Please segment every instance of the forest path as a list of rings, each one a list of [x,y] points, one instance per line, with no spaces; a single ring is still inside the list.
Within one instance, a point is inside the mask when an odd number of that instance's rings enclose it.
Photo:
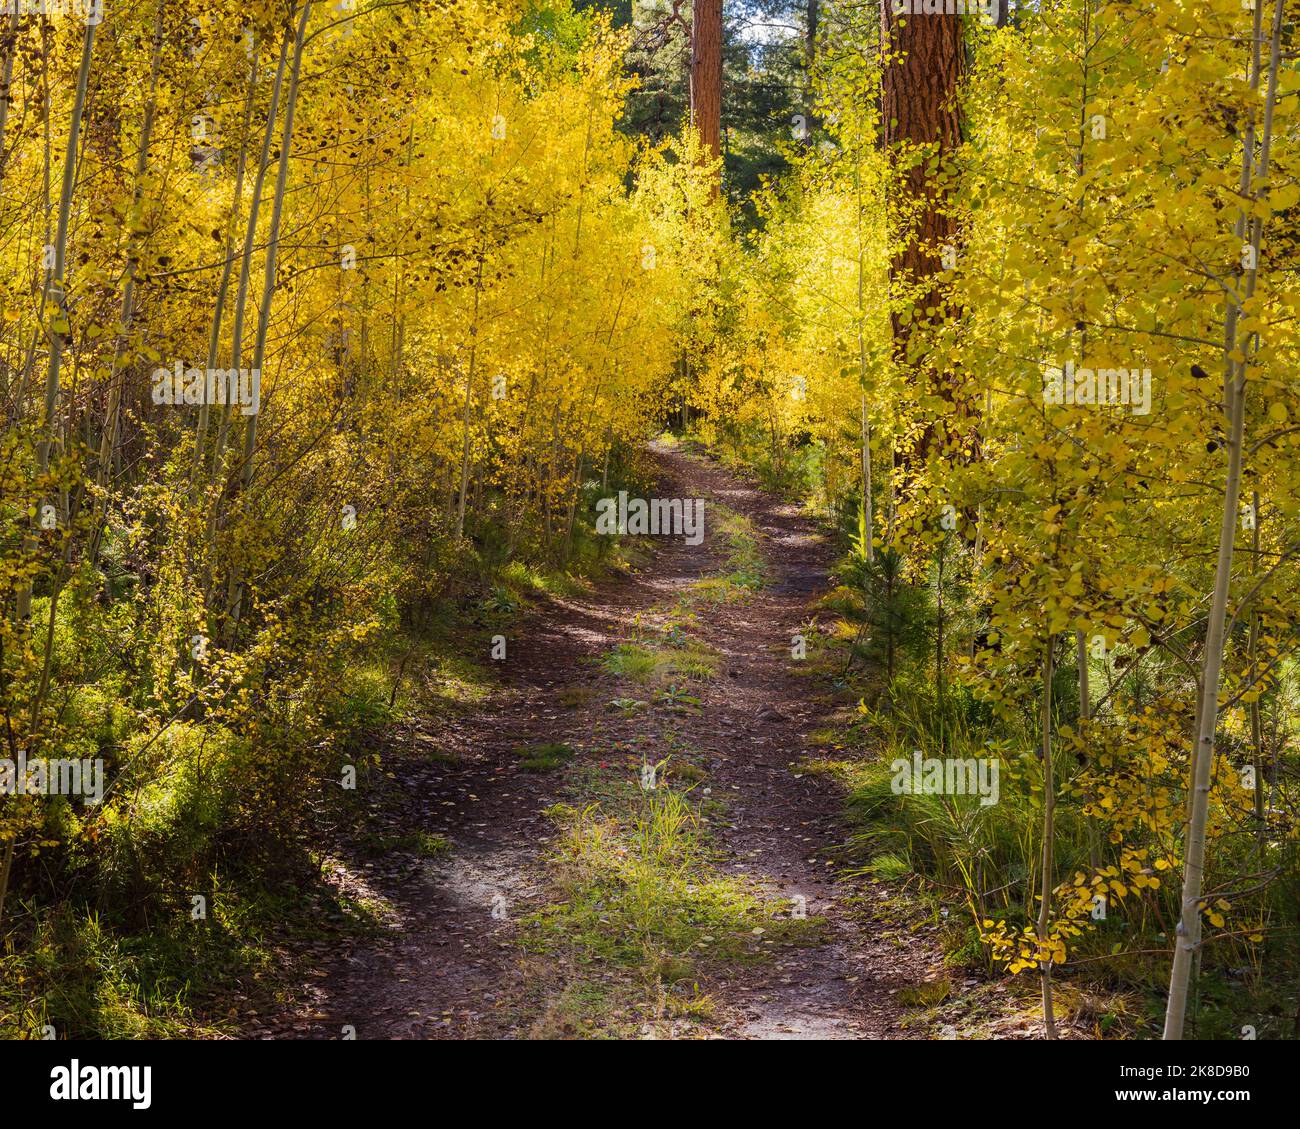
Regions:
[[[763,1038],[919,1038],[921,1025],[899,1026],[910,1011],[896,999],[899,990],[934,975],[939,959],[932,944],[872,907],[879,895],[871,886],[839,879],[825,853],[844,838],[842,790],[832,781],[793,769],[808,753],[804,738],[831,712],[820,683],[794,670],[791,636],[809,631],[813,597],[826,588],[830,546],[809,519],[702,457],[657,444],[658,497],[706,499],[704,544],[692,547],[681,537],[656,537],[653,554],[636,575],[607,578],[579,597],[553,597],[512,627],[493,696],[449,722],[415,724],[384,760],[392,795],[385,806],[400,831],[446,836],[453,848],[431,859],[407,856],[398,867],[363,864],[346,875],[346,892],[383,903],[386,931],[378,939],[350,942],[353,952],[317,951],[315,981],[295,1014],[256,1024],[260,1035],[337,1038],[346,1024],[361,1038],[510,1038],[539,1033],[538,1020],[568,975],[547,956],[521,956],[513,920],[548,901],[545,849],[556,830],[543,810],[571,796],[561,775],[521,772],[517,749],[545,742],[569,742],[593,769],[631,748],[649,761],[687,745],[705,760],[709,792],[724,804],[712,827],[718,870],[739,876],[786,906],[805,898],[808,916],[826,921],[814,944],[773,944],[768,961],[710,967],[701,979],[713,1002],[709,1017],[690,1025],[690,1037]],[[658,709],[611,711],[609,703],[630,690],[592,661],[640,633],[691,584],[725,571],[725,548],[717,540],[717,503],[747,518],[765,564],[765,584],[742,600],[710,604],[692,630],[722,657],[718,677],[690,685],[700,707],[667,715]],[[641,1033],[686,1038],[682,1023]]]

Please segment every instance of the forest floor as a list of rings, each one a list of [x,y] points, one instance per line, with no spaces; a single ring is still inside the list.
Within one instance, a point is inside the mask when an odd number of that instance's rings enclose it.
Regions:
[[[704,543],[661,535],[635,571],[605,578],[577,596],[550,596],[514,623],[488,699],[435,718],[416,719],[383,736],[383,776],[367,811],[367,834],[393,846],[377,861],[352,842],[333,844],[327,868],[342,900],[370,906],[379,925],[363,936],[342,935],[307,954],[311,983],[280,1008],[253,1010],[243,1032],[252,1037],[381,1038],[661,1037],[666,1038],[953,1038],[936,1007],[953,989],[943,968],[938,917],[907,906],[889,884],[846,875],[836,848],[846,837],[843,790],[832,778],[801,770],[812,734],[839,708],[826,685],[791,658],[792,636],[818,636],[816,597],[827,589],[831,544],[799,510],[741,482],[716,463],[669,445],[656,445],[657,497],[706,498]],[[672,791],[685,802],[686,844],[662,816]],[[659,764],[658,793],[645,789],[641,766]]]

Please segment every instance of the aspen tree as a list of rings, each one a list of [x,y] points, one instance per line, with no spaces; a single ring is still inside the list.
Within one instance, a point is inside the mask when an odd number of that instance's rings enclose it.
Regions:
[[[1195,745],[1190,774],[1190,812],[1184,851],[1184,872],[1180,920],[1177,926],[1164,1031],[1165,1040],[1182,1039],[1193,963],[1202,941],[1202,896],[1211,775],[1219,713],[1219,692],[1243,467],[1248,373],[1252,344],[1238,340],[1238,326],[1242,311],[1250,306],[1256,287],[1263,221],[1258,213],[1248,214],[1243,207],[1237,224],[1251,251],[1240,285],[1242,294],[1228,293],[1224,333],[1224,403],[1227,461],[1213,590],[1208,612]],[[1284,0],[1275,0],[1270,33],[1266,93],[1256,155],[1254,130],[1247,134],[1242,161],[1241,200],[1250,200],[1269,175],[1274,115],[1281,61]],[[1252,86],[1257,89],[1261,80],[1258,58],[1263,5],[1256,8]]]
[[[49,331],[49,356],[40,437],[37,448],[37,468],[40,475],[48,473],[51,449],[55,442],[57,427],[56,417],[60,387],[60,374],[65,340],[70,331],[66,294],[66,260],[68,231],[72,210],[82,118],[86,100],[97,22],[87,22],[83,36],[81,62],[79,67],[64,162],[62,186],[58,210],[56,235],[53,247],[53,261],[42,305],[48,300],[56,309]],[[32,590],[30,584],[20,588],[17,599],[17,609],[20,620],[30,617]]]
[[[279,164],[265,257],[263,283],[252,369],[258,375],[264,371],[266,346],[276,288],[276,268],[281,222],[291,160],[294,120],[298,97],[307,25],[310,16],[311,0],[305,0],[298,20],[278,160]],[[253,478],[260,411],[249,414],[245,430],[244,445],[239,477],[240,493],[247,493]],[[230,608],[231,634],[238,629],[246,587],[242,575],[237,572],[232,578],[232,598]]]

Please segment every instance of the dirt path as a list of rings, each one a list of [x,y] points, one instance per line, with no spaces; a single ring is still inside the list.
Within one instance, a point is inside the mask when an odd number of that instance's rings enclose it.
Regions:
[[[454,845],[444,858],[406,857],[400,866],[358,866],[340,879],[351,895],[385,903],[386,936],[353,945],[355,951],[318,953],[322,967],[303,1007],[258,1028],[261,1035],[336,1038],[346,1024],[361,1038],[522,1038],[539,1007],[536,956],[522,961],[510,925],[517,912],[545,900],[544,854],[552,826],[542,811],[561,798],[561,778],[520,772],[515,749],[534,742],[567,741],[589,758],[615,746],[635,746],[653,756],[664,734],[654,714],[612,715],[606,704],[621,691],[589,662],[629,637],[638,621],[719,566],[706,508],[706,541],[693,549],[680,538],[657,538],[655,554],[638,576],[609,579],[581,598],[555,598],[515,627],[494,697],[452,725],[414,727],[385,765],[397,794],[395,809],[409,830],[447,836]],[[766,562],[766,585],[742,602],[717,604],[701,617],[697,633],[722,656],[722,672],[699,689],[700,709],[673,719],[673,735],[707,757],[710,789],[726,802],[719,844],[722,869],[750,876],[774,897],[806,900],[807,912],[828,922],[822,943],[778,948],[772,961],[717,973],[707,987],[718,1006],[706,1033],[731,1038],[923,1038],[920,1028],[899,1028],[907,1011],[894,996],[934,972],[938,959],[932,945],[872,911],[873,889],[839,880],[823,852],[843,839],[842,797],[831,781],[791,770],[805,756],[805,735],[824,723],[830,705],[817,697],[819,686],[791,668],[790,641],[809,622],[811,599],[826,586],[829,546],[797,511],[742,483],[706,459],[658,449],[660,497],[710,498],[749,518]],[[560,694],[577,686],[594,690],[578,708],[565,708]]]

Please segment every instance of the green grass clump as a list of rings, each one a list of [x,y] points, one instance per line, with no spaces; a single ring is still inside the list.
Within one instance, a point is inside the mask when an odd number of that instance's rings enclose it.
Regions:
[[[666,683],[674,679],[705,680],[715,677],[720,667],[721,657],[717,652],[696,640],[685,638],[681,643],[650,646],[640,643],[621,643],[599,661],[602,668],[609,673],[642,684]]]
[[[373,855],[382,855],[394,851],[407,851],[426,858],[438,858],[452,851],[452,842],[443,835],[420,831],[407,834],[395,835],[376,834],[364,837],[361,842],[362,848]]]
[[[529,772],[550,772],[559,769],[574,759],[576,752],[571,746],[561,743],[547,743],[539,745],[520,748],[515,751],[520,758],[520,767]]]
[[[662,787],[640,794],[624,812],[612,813],[598,803],[579,809],[561,804],[548,813],[562,831],[552,862],[561,896],[555,903],[526,920],[525,945],[542,952],[561,944],[577,947],[587,960],[598,959],[636,968],[651,981],[690,979],[701,962],[762,960],[776,942],[813,938],[819,930],[815,919],[792,920],[784,903],[765,900],[743,876],[725,875],[714,869],[697,807],[682,792]]]
[[[748,592],[760,589],[765,583],[766,563],[759,548],[758,537],[750,520],[737,512],[715,504],[713,510],[716,535],[720,538],[726,557],[727,572],[722,578],[723,583],[740,592]]]

